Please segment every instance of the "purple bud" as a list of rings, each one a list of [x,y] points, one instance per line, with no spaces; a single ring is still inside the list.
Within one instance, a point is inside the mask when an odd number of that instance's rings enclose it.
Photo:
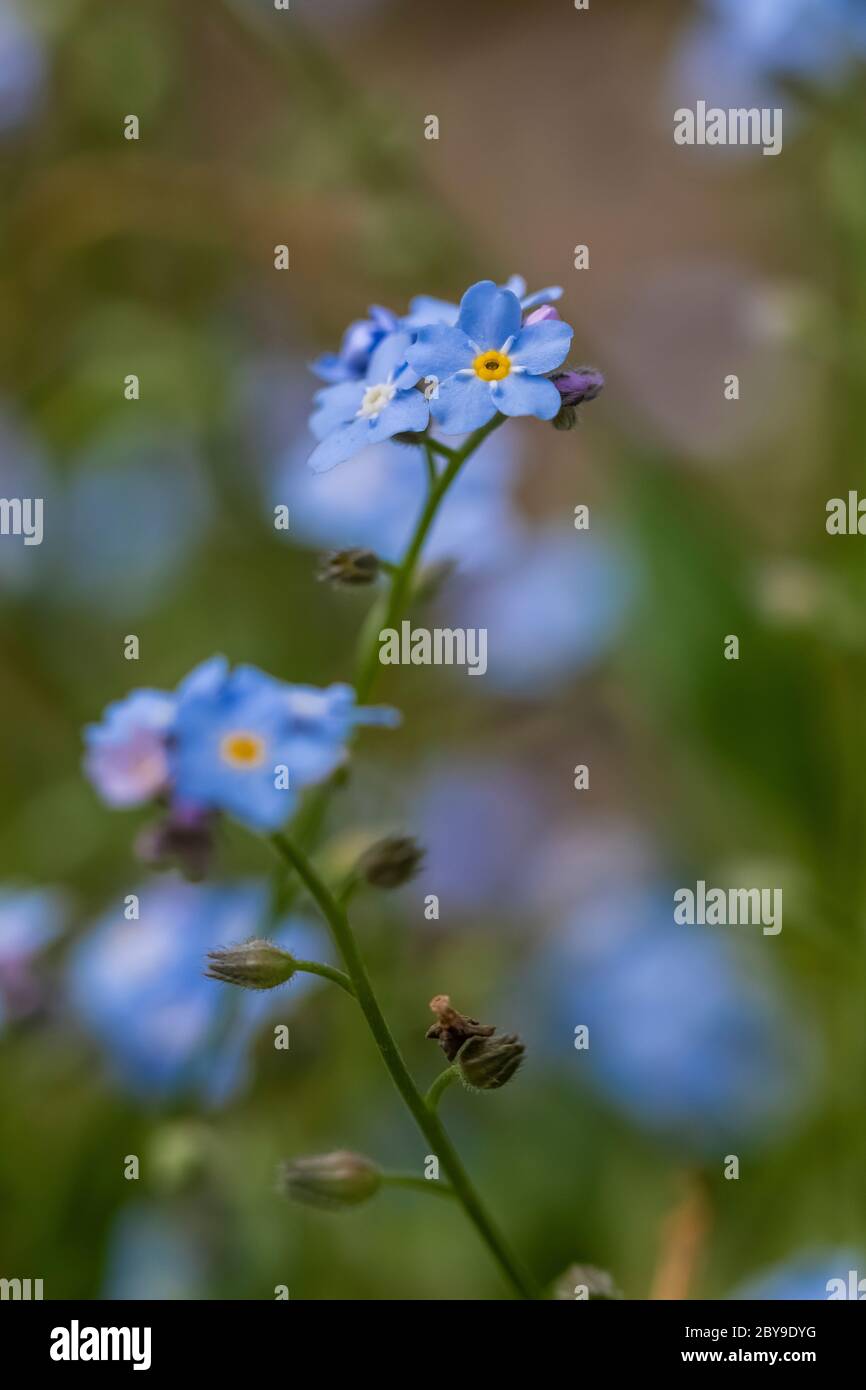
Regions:
[[[556,308],[552,305],[548,304],[544,304],[535,309],[528,314],[524,321],[524,326],[528,326],[539,323],[554,320],[559,320],[560,316]]]
[[[582,366],[554,374],[552,379],[562,398],[563,406],[572,407],[591,400],[598,396],[604,387],[605,383],[602,373],[593,367]]]

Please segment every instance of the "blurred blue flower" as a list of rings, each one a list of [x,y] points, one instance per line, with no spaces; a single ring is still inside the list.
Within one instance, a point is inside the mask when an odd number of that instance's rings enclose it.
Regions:
[[[173,793],[182,802],[226,812],[257,830],[274,830],[284,823],[293,808],[298,791],[329,776],[345,759],[348,741],[354,728],[362,724],[394,725],[399,720],[394,710],[356,707],[353,687],[337,684],[325,689],[284,683],[251,666],[239,666],[230,671],[223,658],[215,658],[196,670],[180,690],[176,719],[172,728],[170,759]]]
[[[850,1271],[857,1273],[859,1278],[866,1277],[866,1257],[849,1250],[823,1251],[818,1250],[800,1255],[777,1265],[764,1273],[754,1276],[727,1296],[732,1299],[763,1301],[826,1301],[828,1297],[828,1285],[831,1280],[842,1280],[848,1285]]]
[[[705,0],[704,11],[687,30],[675,55],[672,77],[675,91],[690,103],[701,97],[711,104],[752,106],[778,97],[773,81],[788,74],[825,82],[837,79],[852,62],[866,55],[866,9],[861,0],[734,0]]]
[[[441,323],[420,328],[414,343],[408,347],[408,360],[419,376],[438,382],[430,407],[434,419],[445,433],[467,433],[485,424],[499,412],[508,416],[530,415],[550,420],[559,412],[561,401],[554,385],[543,375],[561,365],[568,352],[573,330],[559,319],[523,326],[520,302],[510,290],[497,288],[492,281],[481,281],[468,289],[462,298],[457,326],[451,327]]]
[[[422,778],[405,819],[412,826],[426,853],[416,884],[421,897],[431,892],[439,896],[443,918],[451,921],[455,914],[495,913],[498,924],[504,915],[524,912],[527,896],[527,848],[544,832],[537,788],[531,776],[518,766],[463,757],[458,761],[435,766]]]
[[[56,534],[53,527],[56,491],[50,472],[37,442],[8,409],[0,403],[0,496],[7,498],[41,498],[43,502],[43,540],[40,546],[25,545],[20,537],[0,537],[0,583],[7,592],[25,591],[34,588],[43,580],[45,573],[45,557]]]
[[[396,563],[405,552],[428,491],[426,466],[422,450],[388,441],[365,451],[348,470],[316,475],[302,465],[307,446],[294,446],[279,456],[272,488],[272,502],[288,505],[291,518],[291,536],[317,546],[358,546],[367,548]],[[500,430],[485,442],[446,494],[425,547],[424,561],[432,564],[456,556],[463,571],[487,567],[512,546],[519,529],[510,494],[516,465],[512,434]]]
[[[506,695],[540,697],[547,695],[557,683],[601,658],[616,640],[626,617],[634,584],[629,564],[616,545],[587,532],[578,533],[555,525],[535,530],[526,530],[502,553],[499,565],[457,590],[449,610],[463,626],[488,629],[488,668],[485,680]]]
[[[147,612],[192,561],[210,523],[211,504],[198,454],[190,441],[175,432],[156,428],[130,430],[112,427],[87,446],[74,462],[63,498],[63,521],[51,559],[57,570],[53,589],[63,603],[85,604],[109,615],[116,613],[126,615]]]
[[[345,332],[338,353],[326,353],[319,356],[311,366],[312,371],[323,380],[332,384],[349,381],[359,381],[365,378],[373,352],[384,338],[399,329],[399,319],[390,310],[377,306],[371,306],[368,319],[353,322]]]
[[[246,1082],[251,1041],[263,1020],[278,1002],[282,1016],[317,983],[317,977],[298,973],[288,985],[291,994],[225,990],[203,977],[206,952],[260,934],[268,911],[268,886],[258,882],[194,885],[166,875],[139,886],[140,920],[127,921],[118,905],[106,912],[74,947],[68,963],[69,998],[75,1013],[104,1049],[106,1065],[116,1081],[140,1096],[160,1099],[192,1091],[214,1105],[224,1102]],[[266,934],[301,958],[327,959],[328,945],[316,928],[294,919]],[[227,1005],[237,1012],[228,1018]]]
[[[36,956],[60,934],[66,909],[63,895],[57,890],[42,888],[27,889],[6,885],[0,888],[0,1029],[8,1019],[27,1015],[39,1007],[43,997],[42,989],[33,967]]]
[[[166,790],[169,778],[167,739],[176,711],[176,698],[164,691],[140,689],[107,706],[100,723],[87,726],[84,731],[86,750],[84,764],[86,774],[107,805],[120,808],[139,805],[151,800]]]
[[[110,1232],[101,1298],[108,1300],[196,1300],[206,1297],[206,1261],[204,1253],[192,1230],[179,1225],[176,1211],[169,1212],[153,1201],[138,1201],[126,1205],[118,1212]]]
[[[38,105],[44,89],[47,67],[44,48],[39,36],[27,21],[22,6],[13,0],[0,0],[0,133],[18,128],[32,116]]]
[[[319,441],[308,462],[315,472],[324,472],[369,446],[404,432],[420,432],[426,428],[429,418],[429,408],[423,393],[414,389],[419,374],[407,366],[406,353],[412,336],[404,333],[392,333],[381,341],[371,355],[364,378],[328,387],[315,393],[316,408],[310,419],[310,428]]]
[[[572,1052],[574,1069],[639,1125],[699,1154],[726,1152],[732,1142],[780,1135],[805,1094],[808,1073],[805,1038],[753,961],[719,929],[676,926],[673,921],[673,890],[628,887],[605,890],[586,903],[546,951],[539,970],[556,1047],[566,1053],[577,1025],[589,1026],[589,1049]]]

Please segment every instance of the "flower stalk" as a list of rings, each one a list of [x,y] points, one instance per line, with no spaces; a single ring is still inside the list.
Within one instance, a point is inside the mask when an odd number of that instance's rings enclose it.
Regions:
[[[534,1280],[511,1252],[479,1197],[452,1142],[434,1109],[429,1106],[412,1078],[380,1007],[346,913],[334,897],[305,855],[285,834],[278,832],[270,837],[275,849],[303,882],[329,926],[342,957],[356,996],[384,1063],[396,1087],[417,1125],[447,1174],[456,1197],[519,1297],[532,1300],[542,1297]]]

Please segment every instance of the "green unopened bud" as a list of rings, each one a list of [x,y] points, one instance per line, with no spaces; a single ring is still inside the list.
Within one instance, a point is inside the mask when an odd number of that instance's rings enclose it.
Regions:
[[[358,862],[358,872],[373,888],[392,889],[401,886],[417,874],[424,857],[424,852],[413,838],[393,836],[377,841],[362,854]]]
[[[612,1277],[608,1272],[593,1266],[575,1264],[568,1267],[554,1282],[550,1296],[553,1301],[589,1301],[622,1299],[622,1294],[616,1286]]]
[[[378,556],[371,550],[360,548],[350,548],[329,553],[322,558],[317,578],[340,586],[353,587],[369,585],[376,580],[380,572],[380,562]]]
[[[578,415],[577,410],[574,406],[566,405],[562,405],[552,421],[554,428],[561,431],[568,431],[574,428],[578,423]]]
[[[488,1037],[472,1036],[463,1044],[457,1057],[457,1066],[462,1080],[467,1087],[474,1090],[491,1090],[501,1088],[516,1074],[524,1058],[525,1046],[516,1035],[496,1034]]]
[[[296,962],[291,955],[266,939],[253,939],[246,942],[213,951],[208,954],[208,967],[205,977],[249,989],[262,990],[274,988],[288,981],[295,972]]]
[[[280,1170],[280,1186],[285,1195],[304,1204],[331,1209],[346,1208],[360,1204],[374,1197],[381,1185],[381,1171],[372,1161],[361,1155],[348,1151],[337,1151],[327,1154],[308,1157],[286,1162]]]

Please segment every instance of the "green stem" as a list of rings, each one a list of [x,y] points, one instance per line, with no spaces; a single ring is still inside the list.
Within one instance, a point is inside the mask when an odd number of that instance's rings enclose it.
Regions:
[[[465,462],[496,427],[506,419],[498,413],[492,420],[472,433],[459,450],[449,452],[447,465],[431,485],[412,538],[391,584],[390,592],[382,618],[371,625],[372,630],[365,632],[366,648],[362,654],[355,683],[358,705],[366,702],[374,685],[379,666],[379,634],[382,629],[396,627],[407,604],[422,549],[441,502]]]
[[[431,1111],[436,1111],[441,1096],[457,1077],[457,1071],[454,1066],[450,1066],[437,1076],[429,1089],[425,1098],[425,1103]]]
[[[336,984],[352,997],[356,998],[355,990],[350,978],[346,973],[336,968],[318,962],[295,960],[295,967],[297,971],[313,974],[329,980]]]
[[[342,956],[360,1006],[391,1078],[420,1130],[447,1173],[457,1198],[519,1296],[526,1299],[539,1299],[540,1294],[531,1275],[523,1269],[506,1244],[481,1201],[452,1142],[435,1112],[429,1108],[409,1072],[379,1005],[345,911],[335,899],[308,860],[284,834],[277,833],[270,838],[277,851],[300,877],[328,923]]]
[[[454,1189],[448,1184],[410,1174],[384,1173],[381,1179],[383,1185],[396,1188],[408,1189],[415,1191],[423,1191],[432,1195],[453,1198],[455,1194]]]
[[[425,448],[440,452],[449,462],[431,485],[412,538],[400,564],[390,567],[390,589],[374,602],[362,625],[358,648],[358,659],[354,685],[359,705],[369,697],[379,669],[379,634],[383,628],[395,626],[402,616],[423,546],[441,502],[463,465],[492,431],[504,422],[505,416],[496,415],[493,419],[470,435],[460,450],[454,450],[431,437],[425,439]],[[332,796],[345,779],[345,769],[340,769],[331,779],[309,791],[294,824],[294,834],[304,849],[315,843],[324,822]],[[285,891],[284,906],[289,906],[293,898],[290,885]]]

